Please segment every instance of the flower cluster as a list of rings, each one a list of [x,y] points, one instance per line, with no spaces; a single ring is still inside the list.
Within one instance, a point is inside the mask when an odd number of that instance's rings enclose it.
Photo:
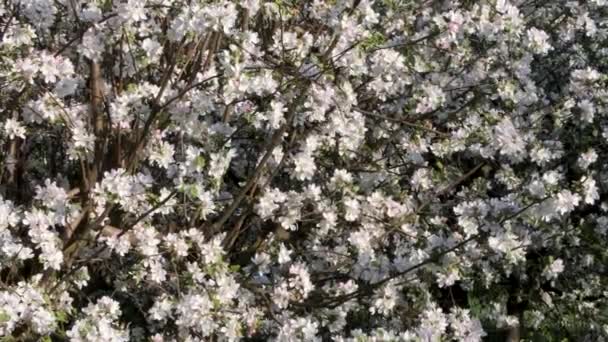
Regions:
[[[291,341],[470,341],[511,336],[539,340],[567,334],[577,340],[608,340],[608,273],[605,246],[608,236],[608,67],[608,0],[523,1],[275,0],[9,0],[0,6],[0,340],[143,341],[227,341],[250,340]]]

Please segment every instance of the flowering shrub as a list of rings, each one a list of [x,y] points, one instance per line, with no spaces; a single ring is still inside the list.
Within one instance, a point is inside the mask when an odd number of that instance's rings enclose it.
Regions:
[[[608,200],[608,175],[604,157],[608,157],[608,0],[533,1],[523,0],[445,1],[371,0],[215,0],[4,0],[0,6],[0,164],[0,335],[3,341],[407,341],[468,341],[516,339],[598,341],[608,337]]]

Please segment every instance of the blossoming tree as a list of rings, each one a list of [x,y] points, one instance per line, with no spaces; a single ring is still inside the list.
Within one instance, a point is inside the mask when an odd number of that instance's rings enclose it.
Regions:
[[[4,0],[0,6],[0,341],[441,341],[520,340],[600,340],[608,335],[607,169],[608,145],[608,1],[604,0],[424,0],[216,0]]]

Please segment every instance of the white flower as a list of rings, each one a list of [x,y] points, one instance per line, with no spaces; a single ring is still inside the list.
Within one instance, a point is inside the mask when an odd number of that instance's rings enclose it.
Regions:
[[[235,24],[238,14],[236,7],[233,3],[227,2],[229,3],[209,4],[202,8],[199,15],[195,19],[195,26],[200,22],[202,27],[205,27],[215,31],[221,31],[229,35]]]
[[[20,6],[23,13],[29,20],[33,25],[39,28],[43,29],[47,29],[53,25],[57,13],[57,9],[54,2],[49,0],[30,0],[26,1],[16,1],[12,3]]]
[[[416,113],[424,114],[432,111],[438,108],[444,104],[446,100],[446,96],[441,88],[435,85],[427,84],[422,87],[424,94],[416,108]]]
[[[74,68],[70,60],[59,56],[55,56],[51,54],[44,52],[40,57],[40,68],[39,70],[43,77],[46,83],[55,83],[59,77],[67,77],[71,76],[74,72]]]
[[[70,77],[66,76],[61,78],[55,85],[54,92],[59,98],[63,98],[74,94],[79,84],[80,80],[75,77]]]
[[[541,54],[545,54],[553,48],[548,42],[549,38],[548,34],[541,30],[534,28],[530,28],[527,32],[528,46],[536,53]]]
[[[429,170],[425,168],[421,168],[421,169],[416,170],[412,176],[410,181],[414,189],[419,190],[426,190],[430,189],[432,185],[432,181],[431,179]]]
[[[39,308],[34,311],[31,318],[34,329],[38,334],[45,335],[50,333],[55,330],[56,321],[55,317],[52,313],[47,310],[43,308]]]
[[[407,198],[405,203],[400,203],[392,199],[387,199],[384,203],[386,207],[386,214],[387,216],[392,218],[394,217],[398,217],[411,212],[412,211],[412,207],[410,201],[409,203]]]
[[[19,223],[20,219],[17,211],[12,202],[7,200],[3,200],[0,196],[0,231],[4,230],[10,226],[14,227]]]
[[[313,157],[308,153],[304,152],[300,152],[294,157],[295,169],[294,168],[296,178],[299,180],[310,180],[314,175],[316,168],[315,161]]]
[[[240,286],[232,276],[227,274],[222,274],[216,278],[217,294],[217,298],[221,304],[228,304],[238,296]]]
[[[557,212],[563,215],[570,212],[574,210],[579,203],[581,199],[579,195],[573,193],[569,190],[564,190],[557,194],[556,204],[555,202]]]
[[[3,126],[4,130],[4,134],[10,138],[11,139],[15,139],[13,138],[18,137],[22,139],[25,139],[25,133],[26,131],[24,126],[22,126],[20,122],[15,119],[10,118],[5,121]]]
[[[149,159],[154,163],[163,168],[168,168],[170,164],[174,162],[174,158],[173,158],[175,151],[174,146],[166,141],[162,141],[151,153]]]
[[[203,192],[199,192],[197,198],[199,199],[201,203],[199,208],[201,217],[202,219],[206,219],[208,215],[212,214],[216,212],[216,205],[214,201],[212,193],[209,191],[205,191]]]
[[[36,64],[33,59],[29,57],[21,59],[21,57],[15,61],[14,64],[15,71],[24,79],[31,84],[34,82],[34,78],[39,70],[39,66],[37,62]]]
[[[72,130],[73,149],[72,156],[76,160],[78,151],[84,151],[85,154],[93,151],[95,146],[95,142],[96,138],[94,134],[90,133],[87,129],[86,125],[83,121],[79,120],[74,123]]]
[[[95,3],[88,3],[86,7],[81,10],[80,16],[81,20],[88,22],[96,22],[102,19],[102,14],[101,10],[97,7]]]
[[[344,201],[345,213],[345,217],[344,215],[345,220],[350,221],[355,221],[359,217],[360,211],[360,204],[358,200],[354,198],[350,198]]]
[[[98,300],[96,304],[90,304],[82,311],[87,315],[76,321],[70,330],[66,334],[71,341],[86,342],[106,341],[111,342],[126,342],[130,339],[128,330],[123,330],[116,321],[119,317],[121,313],[118,303],[109,297],[103,297]]]
[[[543,174],[542,178],[546,185],[550,186],[554,186],[558,184],[562,179],[563,175],[558,172],[554,170],[550,170],[552,171],[548,171]]]
[[[281,243],[278,255],[278,261],[280,264],[284,264],[289,262],[291,261],[291,257],[292,251],[286,248],[284,244]]]
[[[244,1],[240,1],[240,6],[247,9],[249,12],[249,16],[253,16],[257,13],[260,8],[260,0],[242,0]]]
[[[461,279],[458,269],[453,267],[450,267],[447,271],[443,272],[437,274],[437,283],[440,288],[448,287],[454,285],[455,282]]]
[[[599,198],[600,197],[599,195],[598,188],[594,179],[590,177],[588,177],[582,182],[583,188],[584,198],[584,202],[588,204],[592,204],[596,202]]]
[[[547,266],[543,272],[544,276],[549,280],[557,278],[559,274],[563,272],[565,268],[564,264],[562,259],[555,259],[551,264]]]
[[[348,184],[352,183],[353,179],[352,175],[347,171],[343,169],[336,169],[332,178],[329,182],[335,186],[339,184]]]
[[[534,180],[529,184],[528,189],[531,195],[537,198],[542,198],[546,195],[546,190],[544,185],[542,181],[538,180]]]
[[[146,19],[145,2],[144,0],[129,0],[126,2],[118,3],[116,11],[118,13],[119,17],[126,21],[131,22],[137,22],[142,21]]]
[[[149,309],[148,313],[149,313],[151,319],[159,321],[165,320],[171,316],[172,311],[174,307],[172,302],[168,296],[163,295],[163,296],[155,301],[154,302],[153,306]]]
[[[100,240],[104,242],[108,246],[109,250],[110,250],[120,256],[124,256],[131,249],[130,234],[123,234],[120,238],[116,238],[116,236],[111,236],[101,237]]]
[[[586,169],[592,164],[596,162],[598,158],[598,156],[594,149],[589,149],[588,151],[580,155],[577,162],[578,166],[582,169]]]
[[[147,57],[153,62],[157,60],[161,54],[162,52],[162,45],[155,40],[148,38],[142,42],[142,47],[146,53]]]
[[[234,341],[240,341],[243,336],[242,330],[243,331],[241,323],[237,320],[237,316],[233,319],[229,319],[225,326],[220,329],[227,341],[231,342]]]
[[[369,310],[372,313],[378,313],[386,316],[390,314],[398,303],[400,299],[398,287],[393,284],[390,284],[383,287],[378,297],[373,303]]]
[[[419,337],[426,341],[432,341],[439,340],[439,338],[444,332],[448,326],[448,322],[446,316],[442,311],[442,309],[438,307],[433,303],[422,313],[421,321],[421,325],[418,329],[418,333]]]
[[[303,298],[306,298],[310,292],[315,288],[311,281],[309,272],[308,271],[303,263],[295,263],[290,266],[289,271],[290,274],[296,276],[289,280],[290,287],[298,289],[301,293]]]
[[[287,199],[286,195],[277,189],[273,189],[264,193],[264,195],[260,197],[258,204],[256,204],[255,208],[256,212],[261,218],[265,219],[271,216],[275,210],[279,208],[279,204],[283,203]]]
[[[483,337],[487,335],[484,330],[479,319],[470,317],[469,310],[456,308],[452,308],[450,315],[450,324],[451,328],[454,332],[454,339],[459,341],[470,342],[476,342],[481,341]]]
[[[103,40],[103,36],[95,31],[92,27],[85,32],[82,38],[82,43],[78,51],[84,56],[88,58],[93,61],[100,61],[103,53],[104,45]]]
[[[231,161],[237,154],[235,149],[230,149],[222,153],[212,153],[210,157],[209,168],[208,173],[210,177],[217,179],[221,179],[226,172],[229,166]]]
[[[495,127],[495,135],[501,155],[502,154],[518,160],[525,156],[526,152],[526,146],[525,142],[518,131],[514,126],[511,120],[507,116]]]
[[[271,128],[274,129],[278,129],[285,121],[284,115],[287,111],[287,109],[282,102],[276,101],[271,102],[271,110],[267,114],[267,119]]]
[[[164,243],[179,257],[184,257],[188,255],[188,251],[189,247],[188,242],[187,244],[186,239],[173,233],[168,233],[164,239]]]
[[[363,254],[368,253],[372,251],[372,245],[371,247],[372,240],[368,231],[360,230],[350,233],[350,237],[348,239],[349,243],[356,247],[359,253]]]
[[[592,123],[594,118],[595,112],[596,110],[593,102],[588,99],[582,99],[577,105],[580,110],[581,114],[583,120],[588,123]]]
[[[174,322],[183,329],[190,328],[201,333],[204,336],[209,336],[211,332],[215,329],[217,322],[210,317],[210,314],[214,304],[204,292],[202,294],[194,293],[188,294],[182,297],[181,301],[177,304],[176,308],[177,320]]]
[[[8,27],[3,38],[3,40],[0,44],[1,45],[13,47],[19,47],[25,45],[32,45],[32,39],[36,37],[36,33],[30,25],[26,24],[22,26],[14,26],[12,25]]]

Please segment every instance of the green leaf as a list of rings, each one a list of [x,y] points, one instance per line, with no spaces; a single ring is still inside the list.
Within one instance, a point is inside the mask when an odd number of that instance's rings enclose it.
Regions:
[[[368,50],[376,48],[383,45],[386,41],[385,36],[382,34],[378,32],[373,32],[369,37],[364,40],[363,41],[360,46],[364,50]]]
[[[472,314],[476,315],[474,316],[478,316],[481,314],[482,308],[480,300],[474,294],[470,293],[467,296],[468,306]]]
[[[68,320],[68,315],[66,311],[61,310],[57,312],[56,312],[55,316],[57,321],[61,323],[66,323]]]
[[[216,297],[218,296],[212,296],[211,298],[213,305],[214,309],[218,309],[221,308],[221,304],[219,300],[220,299]]]
[[[200,155],[196,157],[194,162],[197,167],[202,169],[203,168],[204,168],[206,164],[206,160],[204,156]]]

